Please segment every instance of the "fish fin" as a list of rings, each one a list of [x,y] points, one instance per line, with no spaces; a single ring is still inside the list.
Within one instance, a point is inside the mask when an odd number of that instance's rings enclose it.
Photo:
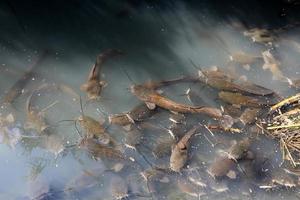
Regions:
[[[156,107],[157,106],[153,103],[149,102],[145,102],[146,106],[151,110],[154,110]]]

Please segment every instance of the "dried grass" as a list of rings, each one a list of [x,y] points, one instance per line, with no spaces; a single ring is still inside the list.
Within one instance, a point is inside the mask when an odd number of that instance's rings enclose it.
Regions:
[[[288,160],[291,164],[291,165],[295,167],[300,165],[300,94],[285,99],[272,107],[270,111],[269,120],[267,126],[264,130],[264,134],[268,135],[279,140],[280,142],[280,146],[282,154],[283,160]],[[262,126],[259,128],[263,128]]]

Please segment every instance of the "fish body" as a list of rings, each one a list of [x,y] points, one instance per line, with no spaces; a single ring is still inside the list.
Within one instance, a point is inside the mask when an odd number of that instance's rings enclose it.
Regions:
[[[222,156],[222,157],[217,158],[212,165],[208,168],[208,172],[212,177],[216,178],[226,176],[230,170],[232,170],[236,165],[235,161],[234,161],[226,156]]]
[[[88,151],[88,153],[97,159],[98,158],[106,158],[116,160],[124,160],[125,158],[122,152],[119,150],[112,147],[107,146],[97,142],[97,140],[90,138],[83,138],[80,143],[79,147]]]
[[[43,85],[38,89],[33,91],[29,97],[28,98],[26,104],[27,119],[27,123],[26,124],[27,128],[36,130],[39,134],[43,133],[49,126],[46,121],[45,117],[45,113],[43,111],[39,111],[33,108],[32,103],[34,94],[35,96],[37,92],[38,91],[48,85]]]
[[[152,108],[152,110],[147,107],[146,104],[143,103],[135,107],[130,111],[126,113],[123,113],[109,116],[109,123],[118,125],[122,126],[126,126],[132,124],[136,123],[134,122],[139,122],[144,120],[152,116],[155,112]]]
[[[107,59],[114,56],[123,54],[120,50],[114,49],[109,49],[102,53],[97,56],[95,64],[92,67],[89,74],[87,81],[83,84],[82,84],[80,88],[81,90],[86,92],[88,97],[88,99],[93,100],[99,98],[101,94],[103,87],[107,86],[106,85],[106,82],[100,79],[101,75],[102,66]]]
[[[178,103],[159,94],[155,91],[150,89],[148,89],[140,85],[134,85],[132,86],[131,87],[131,92],[141,100],[147,103],[153,104],[168,110],[181,113],[200,113],[205,114],[211,117],[218,118],[222,117],[222,113],[219,109],[211,107],[201,106],[191,106],[179,103]]]
[[[189,141],[192,136],[196,133],[196,131],[199,127],[200,126],[195,126],[190,130],[181,138],[177,144],[172,147],[172,149],[170,159],[170,167],[173,171],[178,172],[184,167],[187,161],[188,157],[188,153]]]
[[[200,77],[199,75],[199,81],[210,86],[211,87],[220,90],[233,92],[237,92],[245,94],[252,94],[262,96],[270,95],[274,93],[273,91],[258,85],[245,81],[236,82],[232,77],[228,76],[222,72],[218,71],[213,71],[209,70],[211,71],[204,71]]]
[[[252,139],[248,138],[244,139],[231,146],[228,152],[229,158],[230,158],[236,161],[241,159],[245,157],[246,156],[250,146],[252,142]]]
[[[112,146],[116,146],[118,145],[114,138],[108,134],[103,126],[97,121],[91,117],[83,115],[77,119],[80,125],[85,131],[85,137],[88,138],[92,138],[96,139],[103,144]]]
[[[273,79],[278,80],[285,81],[287,80],[285,76],[283,74],[279,67],[280,67],[280,64],[274,57],[270,52],[269,50],[262,52],[262,54],[264,62],[263,69],[266,70],[268,69],[272,74],[273,75]]]
[[[252,64],[258,60],[262,58],[258,56],[256,56],[250,55],[243,52],[236,52],[232,54],[230,58],[231,58],[231,60],[237,63],[244,65],[248,65]]]
[[[229,103],[233,105],[237,105],[249,107],[260,108],[266,106],[272,105],[273,103],[268,100],[264,98],[264,99],[252,96],[247,96],[240,93],[236,93],[232,92],[221,91],[218,95],[220,99],[227,103]]]

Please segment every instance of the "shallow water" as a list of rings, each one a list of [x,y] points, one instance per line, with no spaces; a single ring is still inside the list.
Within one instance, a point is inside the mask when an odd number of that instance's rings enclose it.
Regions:
[[[1,117],[5,118],[9,114],[13,115],[15,121],[7,125],[9,132],[9,140],[0,144],[0,199],[118,199],[118,193],[128,193],[128,199],[149,199],[149,186],[141,173],[155,165],[168,168],[170,151],[161,160],[152,155],[152,150],[159,140],[166,140],[171,137],[165,129],[171,125],[168,111],[161,111],[146,121],[157,127],[146,129],[143,133],[140,150],[142,154],[129,148],[124,150],[127,157],[135,160],[117,161],[113,159],[94,160],[84,149],[74,148],[73,144],[77,144],[80,139],[73,122],[59,122],[63,120],[70,120],[79,117],[81,112],[79,99],[67,93],[54,89],[40,92],[34,98],[34,106],[41,110],[54,102],[59,102],[45,112],[51,128],[51,137],[44,141],[39,140],[40,135],[34,131],[25,129],[26,123],[26,101],[31,92],[43,84],[66,84],[82,97],[84,114],[103,122],[108,128],[108,132],[121,143],[125,142],[126,131],[115,125],[108,126],[107,115],[128,111],[141,102],[128,91],[130,85],[151,80],[165,80],[184,75],[192,75],[197,73],[191,61],[204,70],[216,66],[229,72],[228,62],[232,53],[241,51],[258,56],[264,51],[270,49],[281,62],[280,70],[289,78],[299,78],[299,47],[290,41],[300,42],[297,36],[300,30],[296,28],[279,34],[276,42],[271,46],[252,42],[250,38],[242,34],[247,28],[233,25],[239,23],[239,18],[221,22],[207,10],[202,12],[180,3],[173,5],[172,9],[160,9],[150,4],[137,9],[129,7],[121,11],[125,13],[122,17],[116,14],[122,4],[115,3],[99,6],[90,1],[85,1],[53,9],[57,11],[57,15],[50,15],[46,8],[38,3],[30,5],[14,4],[16,13],[20,13],[27,17],[17,18],[7,4],[3,4],[0,11],[2,31],[0,39],[0,92],[2,99],[14,83],[19,79],[32,63],[46,52],[45,56],[36,69],[35,73],[20,95],[11,105],[1,104]],[[196,193],[203,193],[202,199],[298,199],[298,188],[282,188],[278,190],[266,191],[258,187],[257,175],[245,174],[242,170],[238,170],[238,178],[233,180],[227,179],[215,180],[207,174],[207,168],[221,153],[229,148],[233,141],[244,137],[248,133],[236,134],[217,132],[213,136],[203,127],[193,141],[187,168],[182,174],[164,174],[155,184],[157,190],[153,198],[160,199],[199,199],[178,189],[177,182],[182,177],[190,176],[208,185],[204,188],[196,185]],[[102,77],[107,83],[98,101],[87,102],[86,94],[79,89],[81,84],[85,82],[97,55],[109,48],[121,49],[125,54],[111,59],[104,64]],[[246,70],[241,66],[234,68],[235,73],[240,76],[245,75],[249,81],[273,90],[284,96],[297,93],[288,84],[274,79],[270,71],[262,69],[262,63],[250,65],[250,71]],[[164,94],[179,102],[192,104],[183,94],[189,87],[202,97],[202,102],[211,106],[219,107],[224,104],[217,99],[217,91],[199,84],[183,83],[164,89]],[[272,170],[282,163],[278,142],[262,136],[253,146],[251,150],[262,158],[269,157],[267,169]],[[195,121],[205,124],[214,120],[203,116],[187,115],[187,125],[182,128],[182,132],[188,130]],[[120,172],[109,170],[118,164],[124,165]],[[243,162],[240,167],[245,170],[250,163]],[[40,19],[35,18],[35,9],[39,9]],[[27,13],[21,6],[33,11]],[[218,141],[222,145],[211,146]],[[217,183],[220,190],[215,189]],[[85,131],[79,128],[80,133]],[[221,188],[227,191],[220,192]]]

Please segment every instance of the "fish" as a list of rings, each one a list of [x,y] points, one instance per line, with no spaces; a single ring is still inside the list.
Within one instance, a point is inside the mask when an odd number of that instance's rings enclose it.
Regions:
[[[233,171],[236,167],[238,161],[244,158],[248,155],[248,151],[252,142],[252,139],[246,138],[232,145],[229,149],[225,156],[221,156],[216,159],[210,166],[207,171],[212,177],[216,178],[220,178],[226,176],[230,178],[235,178],[235,172]]]
[[[211,87],[219,90],[233,92],[237,92],[245,94],[249,94],[263,96],[273,95],[275,93],[271,90],[266,88],[247,81],[237,81],[237,80],[221,71],[222,70],[216,69],[218,70],[208,70],[204,71],[200,70],[198,72],[199,81]]]
[[[226,176],[230,170],[232,170],[236,167],[236,163],[235,161],[230,159],[226,156],[222,156],[222,157],[217,158],[209,167],[207,171],[209,175],[210,175],[215,178],[218,178]]]
[[[92,138],[96,139],[102,143],[103,144],[113,146],[118,146],[118,145],[115,139],[107,133],[105,128],[96,120],[89,116],[83,115],[82,115],[78,117],[77,120],[82,128],[85,130],[85,138]]]
[[[273,35],[269,30],[261,28],[253,28],[246,31],[244,31],[244,35],[250,37],[251,37],[252,41],[255,42],[265,44],[272,44],[272,42],[276,41],[276,36]]]
[[[279,61],[277,61],[271,53],[270,50],[265,50],[267,51],[262,52],[263,60],[264,60],[264,64],[262,68],[265,70],[267,70],[267,69],[271,72],[273,76],[273,80],[286,81],[287,81],[287,77],[285,77],[280,69],[280,65],[281,65]]]
[[[101,74],[102,66],[108,58],[123,54],[124,53],[120,50],[116,49],[110,49],[106,50],[97,56],[96,61],[92,68],[91,69],[86,82],[80,86],[81,90],[86,92],[87,94],[88,99],[93,100],[98,99],[100,96],[103,89],[106,85],[106,82],[100,79]]]
[[[138,98],[146,103],[150,109],[154,109],[156,105],[165,109],[176,112],[183,113],[195,113],[204,114],[214,118],[219,118],[222,116],[222,112],[219,109],[211,107],[205,106],[191,106],[175,102],[161,95],[155,91],[151,89],[146,88],[141,85],[132,85],[131,88],[131,93],[135,95]]]
[[[141,85],[145,88],[155,90],[159,89],[159,88],[171,85],[176,84],[183,82],[196,82],[198,81],[197,77],[189,76],[182,76],[180,77],[168,80],[156,81],[147,81]]]
[[[256,62],[261,59],[263,58],[260,56],[256,56],[248,54],[244,53],[246,52],[240,51],[238,52],[234,52],[236,53],[231,54],[230,59],[232,61],[242,65],[250,65]]]
[[[140,129],[139,130],[137,126],[133,125],[130,130],[126,131],[125,140],[125,145],[128,145],[130,147],[136,148],[136,146],[140,145],[142,141],[143,137],[142,131]]]
[[[246,108],[242,114],[239,118],[240,121],[245,125],[251,124],[255,122],[256,121],[258,116],[259,116],[260,110],[261,109],[253,108]]]
[[[41,91],[51,90],[58,90],[63,92],[71,96],[73,96],[73,98],[77,99],[81,98],[79,96],[72,88],[65,84],[55,84],[43,83],[45,84],[41,84],[38,88],[34,89],[27,99],[26,104],[27,121],[25,125],[26,130],[27,129],[35,129],[39,134],[44,133],[49,131],[48,128],[52,127],[49,125],[47,120],[45,116],[47,110],[59,103],[58,101],[55,101],[46,107],[40,110],[36,109],[33,105],[34,97],[35,97],[39,96]]]
[[[170,169],[176,172],[180,172],[180,171],[185,165],[187,161],[188,157],[189,140],[191,139],[191,138],[196,132],[199,127],[199,125],[196,125],[191,129],[174,145],[172,147],[170,159]]]
[[[108,170],[104,168],[106,167],[99,165],[101,166],[94,169],[86,169],[82,170],[82,172],[76,174],[72,177],[70,181],[67,182],[64,188],[65,191],[67,196],[70,196],[71,193],[80,193],[89,188],[92,188],[99,184],[99,179],[101,179],[101,176]]]
[[[235,144],[234,144],[229,148],[228,153],[229,158],[235,161],[241,160],[242,159],[246,157],[249,149],[254,139],[246,137],[248,138],[243,139]]]
[[[258,108],[271,106],[275,104],[275,103],[269,100],[269,98],[262,98],[251,96],[247,96],[240,93],[237,93],[231,92],[222,91],[218,93],[219,98],[223,101],[227,103],[229,103],[233,105],[237,105],[241,106]]]
[[[40,111],[33,109],[32,103],[33,99],[34,96],[37,95],[38,91],[39,91],[43,88],[47,87],[46,83],[37,89],[32,92],[28,98],[26,104],[27,117],[26,128],[29,129],[34,129],[40,134],[44,133],[44,132],[49,126],[46,120],[45,116],[45,112],[44,110]]]
[[[136,122],[140,122],[145,120],[149,118],[155,113],[155,109],[152,109],[152,110],[147,107],[145,103],[142,103],[133,108],[131,111],[124,113],[112,115],[109,116],[109,123],[112,124],[119,125],[125,127]]]
[[[54,154],[56,157],[61,153],[63,152],[65,148],[64,145],[62,136],[59,135],[54,133],[52,133],[48,135],[44,135],[44,136],[40,138],[42,139],[40,145],[39,143],[39,147],[43,148],[49,152]]]
[[[100,143],[96,140],[92,138],[84,138],[80,140],[79,148],[87,150],[87,151],[90,155],[96,159],[100,159],[105,158],[115,160],[124,160],[126,159],[122,152],[119,150],[115,148],[104,145]]]
[[[31,81],[33,77],[37,76],[37,73],[35,72],[41,65],[49,54],[48,51],[43,51],[40,56],[35,60],[33,62],[28,68],[29,68],[28,71],[25,72],[19,80],[15,82],[11,88],[10,88],[3,98],[1,104],[9,104],[13,103],[16,98],[21,95],[23,90],[27,84]]]

